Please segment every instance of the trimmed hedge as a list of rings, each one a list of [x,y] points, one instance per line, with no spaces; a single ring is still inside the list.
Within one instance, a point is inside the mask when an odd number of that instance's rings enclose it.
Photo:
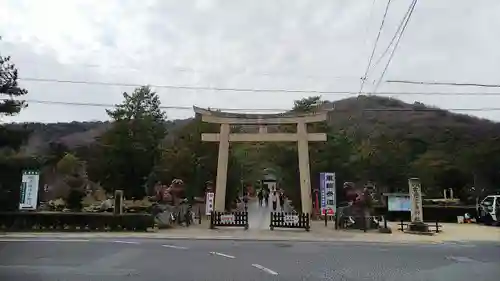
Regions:
[[[0,230],[9,231],[147,231],[148,228],[154,226],[154,218],[149,214],[127,214],[115,215],[108,213],[59,212],[0,212]]]
[[[464,216],[465,213],[469,213],[472,217],[476,217],[476,206],[450,206],[428,205],[423,205],[423,217],[424,221],[454,222],[455,224],[457,221],[457,216]],[[410,221],[411,217],[411,212],[397,212],[393,211],[389,212],[385,206],[376,206],[375,209],[375,214],[381,215],[385,216],[387,220],[392,221],[398,221],[402,220],[406,221]]]

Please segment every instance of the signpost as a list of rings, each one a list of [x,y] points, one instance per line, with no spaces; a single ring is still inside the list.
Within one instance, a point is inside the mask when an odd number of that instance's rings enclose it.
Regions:
[[[328,173],[320,173],[320,184],[321,206],[321,214],[325,214],[329,216],[333,216],[336,211],[336,184],[335,173]]]
[[[214,204],[214,198],[215,196],[213,192],[207,192],[206,195],[206,204],[205,202],[206,208],[206,215],[210,215],[213,210],[214,210],[213,206]]]
[[[420,179],[416,178],[411,178],[408,180],[409,186],[410,199],[411,209],[411,222],[409,226],[409,230],[412,231],[424,232],[428,232],[428,225],[423,222],[423,210],[422,199]]]
[[[19,210],[36,210],[38,202],[39,178],[39,171],[29,170],[24,170],[22,176],[22,180],[20,190],[20,195]]]
[[[420,182],[418,178],[413,178],[409,179],[409,188],[411,207],[411,221],[415,223],[422,223],[423,221],[422,213],[423,213],[422,201],[421,188]]]
[[[124,203],[123,200],[123,190],[115,190],[114,195],[114,207],[113,212],[115,215],[119,215],[123,214]]]

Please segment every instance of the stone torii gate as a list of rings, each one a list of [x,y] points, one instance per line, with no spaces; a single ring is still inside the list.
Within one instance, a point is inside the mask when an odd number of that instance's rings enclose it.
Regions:
[[[307,133],[307,123],[321,122],[327,120],[327,112],[324,111],[312,113],[292,113],[292,112],[280,114],[239,114],[208,110],[194,106],[193,108],[196,114],[201,114],[203,122],[220,124],[220,133],[202,133],[202,141],[215,142],[219,142],[217,173],[216,184],[215,211],[225,211],[225,202],[229,149],[229,142],[297,142],[298,146],[298,153],[302,210],[303,213],[311,213],[312,209],[309,156],[308,141],[327,141],[326,133]],[[296,124],[297,128],[297,133],[268,133],[266,125],[272,124]],[[259,125],[259,133],[230,133],[230,125]]]

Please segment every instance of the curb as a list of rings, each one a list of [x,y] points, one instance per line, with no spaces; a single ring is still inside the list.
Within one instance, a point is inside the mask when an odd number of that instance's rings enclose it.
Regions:
[[[160,237],[156,236],[124,235],[87,235],[81,234],[71,235],[56,233],[51,234],[45,233],[41,235],[33,234],[6,234],[0,235],[0,239],[8,240],[9,239],[19,239],[48,238],[65,240],[66,239],[136,239],[157,240],[162,239],[169,240],[209,240],[232,241],[251,241],[274,242],[336,242],[382,244],[442,244],[447,242],[445,241],[411,240],[411,241],[394,240],[390,241],[384,240],[368,240],[348,238],[343,238],[339,237],[335,238],[313,238],[291,237],[286,238],[278,237],[249,237],[227,236],[193,236],[173,235]]]

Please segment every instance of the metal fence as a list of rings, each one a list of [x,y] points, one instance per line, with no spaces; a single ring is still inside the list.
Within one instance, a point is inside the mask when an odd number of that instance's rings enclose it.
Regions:
[[[438,220],[432,222],[426,223],[427,227],[429,230],[429,232],[432,232],[439,233],[443,231],[443,227],[439,222]],[[410,226],[411,222],[404,222],[402,219],[399,224],[397,225],[399,225],[398,229],[403,232],[409,230],[409,224]]]
[[[210,217],[210,229],[214,229],[216,227],[244,227],[245,230],[247,230],[249,226],[248,219],[248,212],[224,212],[212,211]]]
[[[307,231],[311,230],[310,229],[310,215],[307,213],[283,212],[270,212],[270,229],[272,230],[275,228],[303,228]]]

